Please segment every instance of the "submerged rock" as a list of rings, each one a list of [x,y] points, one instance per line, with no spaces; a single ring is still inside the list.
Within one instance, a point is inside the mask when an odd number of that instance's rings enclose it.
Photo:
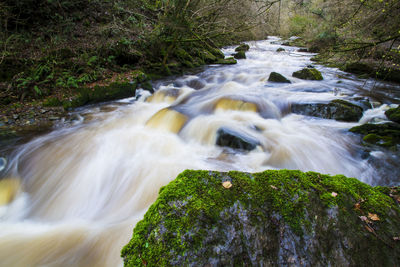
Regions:
[[[250,49],[249,45],[242,43],[244,44],[240,44],[235,50],[237,52],[243,51],[244,52],[249,50]]]
[[[302,103],[292,104],[291,109],[293,113],[310,116],[318,117],[328,119],[332,119],[340,121],[355,122],[359,121],[363,114],[363,109],[359,106],[346,101],[341,99],[337,99],[327,103]]]
[[[280,74],[276,72],[271,72],[270,77],[269,75],[268,81],[272,82],[283,83],[291,83],[291,81],[287,79],[287,78]]]
[[[0,182],[0,207],[4,205],[6,205],[13,201],[17,194],[20,189],[20,180],[17,178],[8,178],[6,179],[1,179]]]
[[[235,55],[234,53],[234,58],[237,59],[246,59],[246,56],[244,51],[241,51],[237,52]]]
[[[398,188],[372,187],[352,178],[325,175],[316,173],[284,170],[277,171],[273,170],[251,174],[234,171],[226,173],[207,171],[196,171],[186,170],[168,185],[160,189],[159,197],[136,226],[131,241],[121,250],[125,266],[347,266],[396,266],[400,264],[400,242],[398,241],[400,229],[400,208],[398,203],[399,193]]]
[[[242,133],[226,128],[220,128],[217,132],[217,138],[216,143],[218,146],[225,147],[229,147],[235,149],[243,150],[246,151],[250,151],[256,148],[260,143],[257,139],[253,137],[246,134]]]
[[[0,157],[0,172],[4,169],[6,168],[7,162],[6,158]]]
[[[323,80],[323,78],[321,72],[314,68],[304,68],[304,69],[297,71],[292,74],[292,76],[300,79],[309,80]]]

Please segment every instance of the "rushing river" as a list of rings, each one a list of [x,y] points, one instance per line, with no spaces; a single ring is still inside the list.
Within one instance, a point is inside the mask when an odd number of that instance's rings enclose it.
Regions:
[[[306,81],[291,77],[291,73],[311,64],[311,54],[296,52],[297,48],[285,47],[286,51],[278,53],[279,39],[271,38],[266,41],[249,42],[250,48],[246,58],[231,66],[210,66],[196,74],[155,82],[156,93],[151,96],[145,90],[135,99],[127,99],[74,111],[76,120],[14,149],[9,158],[7,168],[0,173],[9,182],[8,188],[16,194],[11,204],[0,206],[0,266],[121,266],[120,250],[130,239],[133,228],[156,198],[160,187],[167,184],[185,169],[239,170],[249,172],[285,168],[351,176],[373,185],[399,183],[395,154],[371,151],[367,157],[358,143],[359,137],[348,133],[348,129],[359,123],[348,123],[293,114],[289,111],[291,103],[324,103],[336,99],[366,99],[376,107],[365,112],[360,122],[385,120],[384,112],[390,104],[399,103],[399,86],[360,79],[332,68],[316,66],[324,76],[324,81]],[[221,128],[228,129],[258,141],[257,148],[247,153],[216,146],[217,131]],[[291,84],[273,83],[266,81],[273,70],[292,80]],[[225,55],[234,54],[234,48],[225,48]]]

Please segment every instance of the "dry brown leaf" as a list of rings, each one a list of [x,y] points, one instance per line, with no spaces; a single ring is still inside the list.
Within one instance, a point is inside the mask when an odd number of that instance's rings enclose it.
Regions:
[[[361,206],[360,203],[356,203],[354,206],[354,209],[359,210],[361,210]]]
[[[277,186],[271,185],[270,186],[272,189],[277,190],[279,188],[275,187]]]
[[[229,188],[233,187],[232,186],[232,183],[230,181],[226,181],[222,183],[223,187],[228,189]]]
[[[368,218],[374,221],[379,221],[380,219],[377,214],[368,213]]]
[[[369,232],[373,233],[374,231],[372,228],[366,225],[365,226],[365,227]]]
[[[338,195],[336,192],[332,192],[331,194],[334,198],[335,197]]]
[[[391,197],[398,202],[400,202],[400,196],[398,195],[389,194],[390,198]]]
[[[360,219],[364,222],[368,222],[368,218],[365,216],[359,216]]]

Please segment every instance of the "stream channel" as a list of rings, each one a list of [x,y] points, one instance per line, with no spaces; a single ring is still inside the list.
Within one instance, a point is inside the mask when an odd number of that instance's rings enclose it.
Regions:
[[[310,59],[314,54],[297,52],[298,48],[282,46],[279,38],[272,37],[264,41],[248,42],[250,49],[236,65],[210,65],[193,74],[152,82],[157,92],[152,95],[146,91],[139,91],[137,97],[83,108],[73,111],[74,120],[63,123],[49,133],[37,136],[24,144],[15,145],[6,156],[8,162],[0,176],[9,181],[7,190],[15,192],[12,201],[0,207],[0,266],[121,266],[120,250],[130,240],[133,228],[156,198],[160,187],[166,185],[185,169],[199,169],[225,171],[232,170],[255,172],[271,169],[297,169],[353,177],[372,185],[399,185],[398,154],[377,148],[367,150],[360,145],[362,138],[348,131],[351,127],[370,121],[377,122],[386,120],[384,112],[391,105],[400,103],[400,86],[371,79],[365,80],[333,68],[315,65]],[[369,102],[373,108],[365,110],[359,122],[343,122],[291,113],[291,105],[298,103],[326,103],[335,99],[343,99],[358,104]],[[244,151],[216,145],[220,131],[240,136],[254,145],[252,151]],[[292,73],[312,64],[325,78],[321,81],[309,81],[292,77]],[[273,70],[290,79],[291,83],[278,83],[268,82],[269,75]],[[234,53],[234,47],[229,47],[222,50],[228,57]],[[285,47],[285,52],[275,52],[280,47]]]

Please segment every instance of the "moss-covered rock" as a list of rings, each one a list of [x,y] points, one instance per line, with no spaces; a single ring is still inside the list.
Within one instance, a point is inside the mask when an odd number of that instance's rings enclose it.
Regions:
[[[224,59],[219,59],[214,63],[218,64],[227,65],[236,64],[237,62],[233,57],[229,57]]]
[[[246,56],[244,51],[240,51],[236,53],[235,52],[234,57],[236,59],[246,59]]]
[[[363,141],[369,144],[378,145],[384,147],[392,148],[394,150],[398,149],[395,147],[400,144],[400,125],[396,123],[392,123],[376,124],[369,123],[365,124],[351,128],[350,131],[356,133],[363,135]]]
[[[344,100],[337,99],[327,103],[300,103],[292,104],[291,109],[293,113],[317,117],[328,119],[332,119],[340,121],[354,122],[359,121],[363,114],[363,109],[359,106]]]
[[[137,88],[137,82],[115,83],[111,83],[111,84],[107,86],[96,86],[92,88],[80,88],[80,93],[71,99],[63,102],[63,106],[65,109],[74,108],[88,104],[90,104],[108,101],[124,98],[130,97],[134,96]]]
[[[280,74],[276,72],[271,72],[269,77],[268,80],[268,81],[272,82],[283,83],[291,83],[291,81],[287,79],[287,78]]]
[[[235,50],[237,52],[243,51],[244,52],[248,51],[250,49],[249,45],[242,43],[244,44],[240,44]]]
[[[389,120],[399,123],[400,123],[400,106],[396,107],[398,108],[393,108],[386,111],[385,114]]]
[[[344,71],[360,75],[362,74],[366,74],[369,75],[372,73],[374,73],[374,69],[369,65],[365,63],[359,62],[353,62],[345,65],[343,69]]]
[[[283,48],[279,48],[275,51],[278,52],[280,52],[287,51]]]
[[[292,76],[300,79],[309,80],[323,80],[323,78],[321,72],[314,68],[304,68],[304,69],[297,71],[292,74]]]
[[[235,171],[224,173],[209,171],[192,171],[188,170],[180,174],[175,180],[165,187],[161,188],[158,199],[149,209],[142,220],[135,227],[131,241],[122,250],[125,266],[260,266],[289,265],[326,266],[330,265],[341,266],[396,266],[400,264],[400,244],[396,239],[400,231],[400,206],[390,195],[398,198],[398,189],[379,187],[374,188],[355,179],[342,176],[332,176],[309,172],[282,170],[250,174]]]

